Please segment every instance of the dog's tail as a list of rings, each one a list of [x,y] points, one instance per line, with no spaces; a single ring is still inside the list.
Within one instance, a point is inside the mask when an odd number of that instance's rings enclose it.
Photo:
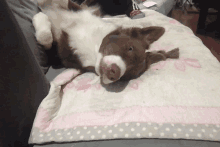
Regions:
[[[59,7],[67,10],[68,8],[69,10],[69,3],[73,1],[70,0],[37,0],[38,6],[42,9],[47,9],[54,6],[58,6]]]
[[[75,2],[74,2],[71,0],[37,0],[38,4],[39,7],[43,10],[48,9],[48,8],[56,6],[57,7],[68,10],[78,11],[83,10],[87,10],[94,14],[94,15],[99,16],[103,16],[103,14],[101,10],[101,8],[98,4],[91,6],[88,7],[89,3],[93,2],[95,0],[86,1],[88,0],[86,0],[80,5]]]
[[[83,10],[87,10],[93,14],[97,16],[102,16],[103,13],[102,13],[100,5],[96,4],[92,6],[89,6],[89,4],[85,2],[87,2],[87,0],[86,0],[80,5],[76,4],[78,3],[73,2],[70,0],[69,0],[68,4],[68,8],[69,10],[78,11]]]
[[[99,17],[103,16],[103,13],[100,6],[97,4],[96,5],[88,7],[89,8],[85,8],[88,10],[93,14],[97,16],[101,16]]]

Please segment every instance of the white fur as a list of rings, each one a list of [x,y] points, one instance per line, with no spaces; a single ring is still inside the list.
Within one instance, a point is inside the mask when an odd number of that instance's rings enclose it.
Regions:
[[[45,49],[50,49],[52,45],[53,39],[52,33],[51,30],[51,22],[49,20],[48,16],[41,12],[40,12],[33,17],[33,22],[32,22],[34,27],[36,31],[35,35],[37,40],[41,45],[45,46]]]
[[[51,30],[46,23],[48,20],[44,19],[45,22],[41,22],[39,27],[37,26],[34,28],[38,31],[47,26],[47,29],[52,31],[54,41],[59,43],[62,31],[65,31],[68,35],[70,40],[69,45],[74,49],[76,49],[73,54],[77,54],[79,57],[83,67],[95,66],[96,73],[100,75],[99,68],[100,62],[103,56],[99,51],[100,46],[104,37],[111,32],[117,28],[117,26],[111,23],[109,23],[96,16],[91,13],[95,10],[90,8],[90,9],[77,12],[68,11],[63,9],[58,8],[55,6],[43,11],[48,17],[51,24]],[[117,65],[121,68],[121,77],[124,73],[126,68],[121,58],[117,57],[111,57],[116,61],[118,61]],[[105,79],[105,83],[113,82]],[[40,16],[43,17],[45,16]]]
[[[99,69],[100,65],[99,67],[102,57],[103,59],[103,55],[100,53],[98,53],[96,59],[95,70],[98,75],[101,76],[100,71],[99,73],[100,67]]]
[[[106,64],[109,66],[114,63],[119,67],[121,71],[120,74],[120,78],[123,76],[126,70],[126,64],[125,63],[120,56],[114,55],[107,55],[109,56],[105,56],[103,59],[103,60],[105,63]],[[110,64],[107,63],[112,63]]]
[[[115,81],[113,81],[108,79],[106,75],[104,73],[103,78],[102,80],[104,84],[109,84],[113,82]]]
[[[80,58],[82,62],[83,67],[92,66],[96,65],[97,57],[98,52],[103,39],[106,35],[117,28],[116,26],[110,23],[105,22],[100,18],[94,15],[93,16],[89,10],[87,10],[81,11],[73,13],[74,12],[59,9],[56,9],[52,10],[47,10],[46,13],[52,23],[52,31],[54,36],[54,40],[58,42],[59,42],[61,34],[61,30],[63,30],[69,35],[70,41],[69,45],[77,51],[73,52],[78,55]]]

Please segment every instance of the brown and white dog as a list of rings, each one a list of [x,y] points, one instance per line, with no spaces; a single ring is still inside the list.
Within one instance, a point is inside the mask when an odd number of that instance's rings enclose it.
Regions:
[[[103,84],[108,84],[120,80],[129,80],[138,76],[147,70],[151,64],[169,58],[179,58],[179,48],[175,49],[169,52],[162,51],[152,52],[147,52],[147,51],[152,43],[157,40],[164,34],[165,30],[163,27],[154,26],[142,28],[127,28],[125,29],[112,23],[107,22],[98,16],[98,7],[89,8],[80,6],[75,3],[69,1],[66,8],[58,6],[59,4],[52,5],[43,11],[35,15],[33,19],[33,24],[36,30],[36,37],[38,42],[49,49],[51,46],[53,41],[57,42],[58,46],[58,52],[63,64],[67,68],[75,68],[81,70],[82,73],[93,70],[97,74],[99,75]],[[76,11],[71,11],[68,9],[73,9]]]

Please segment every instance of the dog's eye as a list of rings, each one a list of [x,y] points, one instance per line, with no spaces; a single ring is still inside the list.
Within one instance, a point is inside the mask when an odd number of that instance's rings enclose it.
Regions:
[[[133,51],[133,47],[131,47],[133,46],[129,47],[129,51]]]

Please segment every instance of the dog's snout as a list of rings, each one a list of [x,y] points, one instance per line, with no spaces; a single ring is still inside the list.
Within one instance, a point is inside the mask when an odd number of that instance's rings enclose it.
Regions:
[[[101,74],[102,80],[104,84],[109,84],[113,82],[115,82],[120,79],[121,76],[125,73],[126,67],[125,63],[124,62],[120,56],[114,55],[110,55],[106,56],[101,60],[100,67]]]
[[[107,69],[107,73],[106,74],[108,79],[112,81],[115,81],[119,79],[120,77],[120,68],[115,64],[111,64],[109,68]]]

